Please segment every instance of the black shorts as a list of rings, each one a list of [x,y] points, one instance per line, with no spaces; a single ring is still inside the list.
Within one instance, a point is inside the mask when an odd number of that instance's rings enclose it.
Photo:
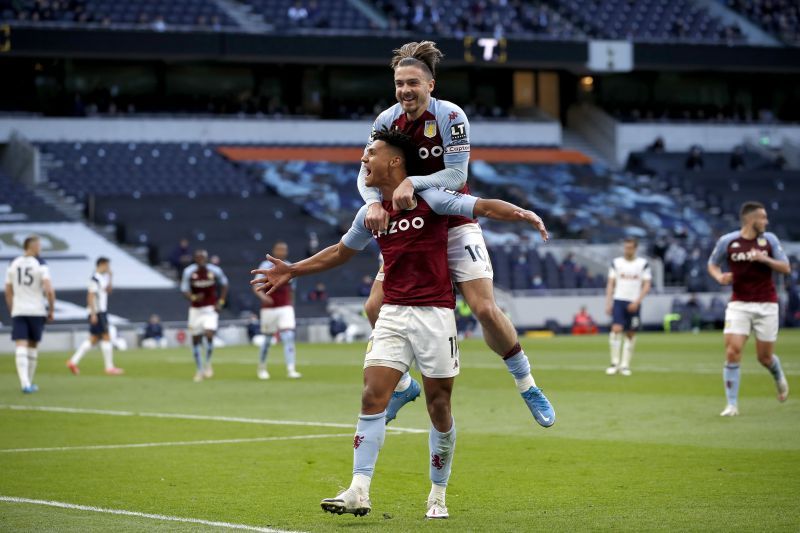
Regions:
[[[635,312],[628,311],[628,305],[632,302],[621,300],[614,300],[613,305],[613,318],[612,323],[618,325],[622,325],[625,331],[637,331],[640,326],[640,315],[641,307]]]
[[[109,328],[107,312],[101,312],[97,314],[97,321],[94,325],[89,320],[89,330],[91,335],[96,336],[101,336],[109,333]]]
[[[21,340],[25,340],[32,341],[37,343],[41,341],[46,321],[46,317],[42,316],[16,316],[12,318],[12,340],[16,341]]]

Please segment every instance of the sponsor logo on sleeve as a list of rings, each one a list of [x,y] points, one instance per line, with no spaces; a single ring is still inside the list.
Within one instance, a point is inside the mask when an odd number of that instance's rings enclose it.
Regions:
[[[430,138],[434,138],[437,133],[437,124],[435,120],[425,121],[424,129],[423,133],[425,137]]]
[[[466,127],[465,123],[461,122],[456,124],[451,125],[450,128],[451,139],[454,141],[466,140],[467,136]]]
[[[470,152],[470,144],[462,144],[460,145],[454,145],[456,146],[451,145],[445,148],[444,151],[445,154],[454,153],[466,152]]]

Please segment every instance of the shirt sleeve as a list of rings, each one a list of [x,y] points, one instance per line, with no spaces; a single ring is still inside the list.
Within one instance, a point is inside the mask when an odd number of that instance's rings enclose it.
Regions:
[[[467,181],[470,150],[470,127],[468,119],[462,109],[451,102],[439,101],[439,108],[437,112],[437,123],[442,139],[444,169],[425,176],[414,176],[408,177],[417,191],[435,187],[441,187],[456,190],[462,189]]]
[[[717,242],[709,258],[708,263],[710,265],[714,265],[722,267],[727,257],[727,247],[731,240],[727,235],[720,238]]]
[[[50,280],[51,278],[49,267],[46,265],[40,265],[40,269],[41,279],[44,280]]]
[[[609,267],[608,275],[608,279],[616,279],[616,269],[613,260]]]
[[[229,281],[223,270],[219,267],[215,265],[209,265],[211,270],[218,279],[220,285],[225,286],[229,285]]]
[[[778,261],[789,262],[789,260],[778,238],[775,234],[771,233],[766,233],[765,237],[771,245],[772,253],[772,258]]]
[[[356,215],[350,229],[342,238],[341,241],[346,247],[356,250],[361,250],[365,249],[373,237],[371,232],[365,227],[365,221],[367,206],[362,206]]]
[[[448,189],[440,188],[430,188],[418,193],[430,206],[433,211],[441,215],[458,215],[473,219],[474,208],[476,203],[479,198]]]
[[[645,260],[643,269],[642,278],[645,281],[651,281],[653,277],[650,265],[648,261],[646,261]]]
[[[99,283],[97,279],[93,276],[92,276],[89,283],[88,287],[88,291],[91,293],[98,293],[99,291]]]
[[[190,282],[191,273],[192,269],[190,267],[186,267],[183,271],[182,276],[180,287],[180,290],[185,293],[191,291]]]
[[[5,283],[9,285],[13,285],[14,278],[13,269],[13,263],[10,263],[7,269],[5,277]]]

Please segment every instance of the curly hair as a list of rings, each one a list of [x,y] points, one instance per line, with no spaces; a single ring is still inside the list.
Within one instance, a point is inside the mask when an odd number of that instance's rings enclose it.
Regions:
[[[436,43],[432,41],[422,41],[420,42],[409,42],[394,50],[391,65],[392,69],[403,66],[417,66],[428,72],[433,79],[436,73],[436,67],[443,57],[443,53],[436,47]]]
[[[410,175],[416,175],[420,161],[418,153],[418,149],[411,137],[396,130],[392,130],[384,129],[373,134],[372,141],[381,141],[400,150],[402,152],[405,163],[406,172]]]

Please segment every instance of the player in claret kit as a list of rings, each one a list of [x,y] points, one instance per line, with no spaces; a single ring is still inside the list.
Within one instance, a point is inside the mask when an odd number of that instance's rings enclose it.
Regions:
[[[228,290],[228,280],[221,268],[213,264],[209,264],[207,251],[201,249],[194,252],[194,264],[190,265],[182,272],[181,290],[190,302],[188,325],[189,332],[192,338],[194,359],[196,364],[195,383],[213,377],[213,369],[211,363],[214,336],[218,327],[219,311],[224,305]],[[205,364],[202,357],[200,349],[204,336],[206,340]]]
[[[624,255],[614,259],[609,269],[606,293],[606,312],[613,317],[609,340],[611,364],[606,370],[606,375],[620,374],[624,376],[631,376],[630,363],[633,355],[635,343],[635,334],[640,325],[641,304],[651,288],[652,275],[648,260],[636,256],[638,241],[631,236],[624,240]]]
[[[744,203],[740,210],[741,229],[720,237],[708,261],[708,272],[720,285],[733,285],[733,294],[726,308],[724,335],[726,359],[723,375],[727,404],[720,416],[737,416],[742,350],[751,332],[755,333],[757,359],[771,374],[775,382],[778,400],[782,402],[788,398],[789,388],[779,357],[773,353],[779,327],[778,299],[773,277],[773,273],[787,274],[791,272],[790,264],[777,236],[766,231],[768,223],[767,211],[761,203],[750,201]],[[723,272],[721,268],[726,262],[730,272]]]
[[[38,344],[41,340],[46,321],[53,321],[55,294],[51,281],[49,269],[43,259],[39,258],[41,246],[38,236],[30,236],[25,239],[23,246],[24,254],[14,259],[8,267],[5,285],[5,298],[9,313],[12,318],[12,339],[15,343],[15,362],[22,392],[28,394],[38,391],[38,387],[33,381],[38,360]],[[48,301],[45,308],[45,296]]]
[[[261,332],[265,338],[264,342],[260,349],[259,360],[257,375],[260,380],[267,380],[270,376],[267,369],[267,357],[273,335],[278,334],[280,341],[283,345],[287,376],[291,379],[297,379],[303,377],[295,368],[296,355],[295,342],[295,314],[293,304],[294,290],[290,283],[267,295],[254,288],[255,293],[261,302],[260,321]],[[288,247],[287,243],[281,241],[274,243],[271,255],[285,262],[288,256]],[[258,270],[267,270],[273,267],[273,262],[266,260],[259,265]]]
[[[431,423],[429,442],[431,490],[428,497],[426,517],[431,518],[448,518],[445,491],[451,470],[456,438],[456,430],[450,402],[455,377],[459,372],[459,353],[454,313],[455,303],[447,257],[448,218],[440,215],[483,216],[499,220],[527,222],[539,230],[546,241],[547,235],[544,225],[536,214],[498,200],[484,200],[445,189],[428,189],[418,193],[411,209],[394,210],[389,200],[383,203],[390,215],[387,231],[374,233],[365,226],[367,207],[361,207],[350,229],[340,242],[303,261],[290,265],[270,256],[272,269],[252,271],[264,278],[251,282],[269,294],[295,278],[325,271],[344,264],[375,237],[384,258],[385,296],[373,334],[368,343],[364,367],[364,384],[361,410],[354,439],[354,466],[351,487],[334,497],[322,500],[321,506],[326,511],[338,514],[349,513],[360,516],[370,513],[369,488],[380,448],[385,438],[387,408],[396,385],[413,363],[420,369]],[[376,186],[387,199],[407,176],[406,167],[417,159],[417,149],[407,136],[394,132],[378,132],[362,158],[368,186]]]
[[[399,131],[411,137],[421,161],[419,173],[408,177],[396,188],[392,198],[382,197],[380,190],[365,183],[366,170],[363,164],[358,177],[359,190],[367,206],[366,225],[372,231],[385,230],[389,219],[386,201],[390,201],[395,210],[412,207],[415,192],[435,186],[468,193],[467,180],[470,145],[470,124],[463,110],[453,103],[431,97],[435,84],[436,67],[443,55],[432,41],[408,42],[395,51],[391,63],[394,74],[395,96],[398,103],[382,112],[373,123],[372,134],[384,130]],[[481,325],[487,345],[503,359],[534,419],[542,426],[549,427],[555,422],[554,410],[534,381],[528,359],[520,345],[516,330],[510,320],[499,308],[494,300],[492,267],[480,227],[473,217],[453,216],[448,219],[448,257],[450,273],[454,282]],[[387,422],[394,419],[399,409],[420,395],[420,385],[406,373],[400,381],[387,411]],[[379,271],[365,308],[368,317],[374,326],[382,304],[384,273]]]

